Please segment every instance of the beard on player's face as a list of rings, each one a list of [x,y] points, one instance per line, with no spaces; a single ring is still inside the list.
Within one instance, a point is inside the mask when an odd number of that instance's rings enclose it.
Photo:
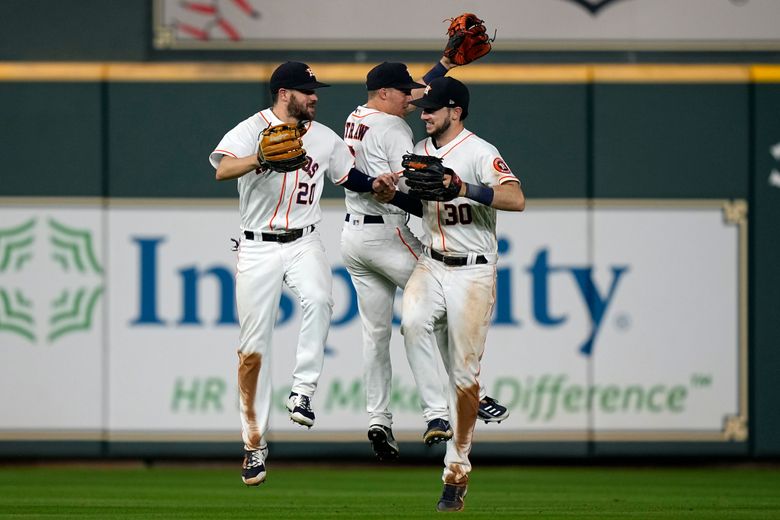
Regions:
[[[287,105],[287,111],[288,115],[299,120],[314,120],[316,113],[316,99],[310,99],[304,96],[298,97],[296,94],[291,95]]]
[[[450,128],[451,124],[449,117],[444,117],[441,121],[437,122],[434,120],[429,120],[431,124],[430,126],[426,124],[426,131],[427,135],[434,139],[434,140],[442,136]]]

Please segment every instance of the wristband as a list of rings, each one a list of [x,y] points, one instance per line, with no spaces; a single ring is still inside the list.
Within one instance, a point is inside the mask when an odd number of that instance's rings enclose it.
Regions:
[[[349,172],[346,181],[342,182],[341,186],[352,191],[363,193],[369,192],[373,192],[373,182],[375,178],[367,175],[353,167]]]
[[[389,203],[409,213],[422,218],[422,202],[418,199],[412,196],[397,190]]]
[[[487,206],[491,206],[494,196],[494,192],[493,188],[475,184],[465,183],[466,189],[465,197]]]
[[[430,69],[423,77],[423,81],[426,85],[435,79],[441,77],[445,76],[448,70],[440,61],[435,66]]]

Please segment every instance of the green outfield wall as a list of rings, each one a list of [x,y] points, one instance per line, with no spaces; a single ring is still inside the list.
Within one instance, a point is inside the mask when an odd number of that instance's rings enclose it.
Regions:
[[[633,199],[674,200],[746,200],[748,207],[748,315],[749,435],[745,442],[722,443],[719,453],[760,458],[780,456],[780,299],[780,232],[780,67],[756,65],[515,65],[505,64],[473,65],[454,74],[470,86],[472,101],[467,127],[497,146],[523,183],[530,212],[536,199],[618,200]],[[22,200],[93,197],[106,201],[121,199],[237,199],[234,183],[217,183],[206,157],[222,136],[236,122],[269,105],[267,82],[275,63],[218,63],[24,62],[0,62],[0,141],[6,144],[0,186],[0,206]],[[317,118],[340,134],[345,116],[366,97],[361,82],[370,64],[311,63],[319,78],[334,85],[321,91]],[[647,454],[659,452],[654,443],[558,443],[558,454],[569,456]],[[73,455],[132,455],[124,443],[80,443],[73,446]],[[694,454],[712,452],[692,443],[662,443],[664,453]],[[45,444],[11,442],[0,449],[7,456],[21,446],[34,452]],[[146,444],[147,456],[170,453],[156,445]],[[340,198],[342,189],[328,185],[324,197]],[[409,117],[416,136],[423,135],[416,113]],[[415,75],[426,71],[424,62],[409,65]],[[133,59],[139,51],[123,50],[121,59]],[[131,24],[124,31],[141,31]]]

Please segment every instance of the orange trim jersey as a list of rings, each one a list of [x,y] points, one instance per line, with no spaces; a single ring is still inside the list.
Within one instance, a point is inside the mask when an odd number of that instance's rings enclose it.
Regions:
[[[425,234],[423,241],[425,245],[440,252],[464,255],[470,253],[488,255],[497,253],[496,226],[496,210],[464,197],[460,197],[448,202],[423,201],[423,227]],[[439,148],[435,147],[430,137],[418,142],[414,149],[415,154],[436,156],[442,158],[444,165],[454,170],[464,182],[491,187],[511,182],[520,182],[502,158],[495,147],[465,128],[460,134],[447,144]]]
[[[385,173],[402,171],[401,163],[403,155],[410,152],[413,147],[413,137],[412,130],[403,118],[360,105],[348,117],[345,123],[344,140],[354,155],[357,169],[370,176],[375,177]],[[403,214],[404,212],[397,207],[375,201],[370,193],[361,193],[345,190],[345,202],[348,213],[366,215]]]
[[[333,130],[313,120],[302,140],[307,154],[307,161],[304,167],[292,172],[281,172],[259,169],[238,178],[239,206],[242,230],[250,230],[256,232],[280,231],[303,228],[321,221],[321,211],[319,203],[323,190],[324,178],[328,178],[336,185],[343,183],[354,164],[353,156],[344,142]],[[269,108],[244,120],[226,134],[209,157],[212,167],[217,168],[223,156],[242,158],[256,153],[261,132],[268,126],[282,123]]]

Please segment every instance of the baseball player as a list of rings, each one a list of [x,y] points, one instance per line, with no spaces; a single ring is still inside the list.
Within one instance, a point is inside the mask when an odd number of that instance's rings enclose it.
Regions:
[[[241,122],[224,136],[210,156],[218,180],[238,179],[241,238],[239,247],[236,280],[236,296],[240,327],[238,381],[243,440],[245,451],[242,478],[246,485],[258,485],[266,479],[265,460],[269,451],[265,440],[272,397],[269,356],[272,331],[276,321],[283,282],[298,297],[302,308],[302,318],[291,391],[286,405],[292,421],[311,428],[315,420],[311,403],[323,365],[325,343],[332,313],[331,270],[316,226],[322,217],[319,202],[325,178],[350,189],[369,191],[376,187],[375,181],[353,168],[354,159],[344,141],[330,129],[314,121],[317,102],[316,89],[329,86],[318,81],[310,68],[304,63],[288,62],[278,66],[269,81],[274,104]],[[306,133],[302,137],[305,163],[294,171],[274,170],[258,158],[258,141],[265,128],[284,123],[300,124],[305,121]]]
[[[465,128],[463,122],[468,115],[469,95],[467,87],[456,79],[445,77],[433,80],[426,88],[424,95],[411,103],[423,109],[422,116],[428,137],[415,145],[414,154],[439,158],[449,173],[438,186],[447,185],[448,196],[426,193],[413,184],[417,158],[404,159],[404,179],[411,195],[420,197],[424,232],[423,253],[406,285],[403,300],[402,330],[408,351],[427,343],[429,333],[438,325],[447,324],[449,342],[439,346],[449,377],[449,395],[454,434],[447,444],[443,475],[444,489],[437,506],[438,511],[459,511],[463,509],[471,465],[469,461],[473,430],[478,416],[480,364],[495,299],[497,247],[495,228],[496,210],[523,211],[525,198],[518,179],[508,167],[496,148]]]
[[[392,414],[388,407],[391,393],[392,371],[389,348],[392,327],[393,305],[396,289],[403,289],[413,270],[422,250],[422,245],[407,225],[408,216],[404,210],[378,202],[370,194],[346,191],[345,198],[347,213],[341,237],[342,256],[356,289],[363,332],[364,383],[369,421],[368,436],[378,460],[393,460],[399,456],[399,448],[392,431]],[[349,115],[345,124],[344,139],[355,156],[356,168],[374,177],[391,172],[400,172],[402,157],[413,148],[412,130],[403,118],[416,107],[410,104],[413,90],[426,86],[413,80],[404,64],[384,62],[369,71],[366,81],[368,100]],[[437,375],[434,330],[405,351],[418,390],[427,427],[422,439],[429,445],[449,439],[452,435],[446,396]],[[482,391],[479,416],[488,422],[501,421],[508,416],[508,410]],[[422,80],[428,82],[446,73],[454,65],[445,56]],[[438,338],[440,343],[446,345],[447,335],[444,326]]]

